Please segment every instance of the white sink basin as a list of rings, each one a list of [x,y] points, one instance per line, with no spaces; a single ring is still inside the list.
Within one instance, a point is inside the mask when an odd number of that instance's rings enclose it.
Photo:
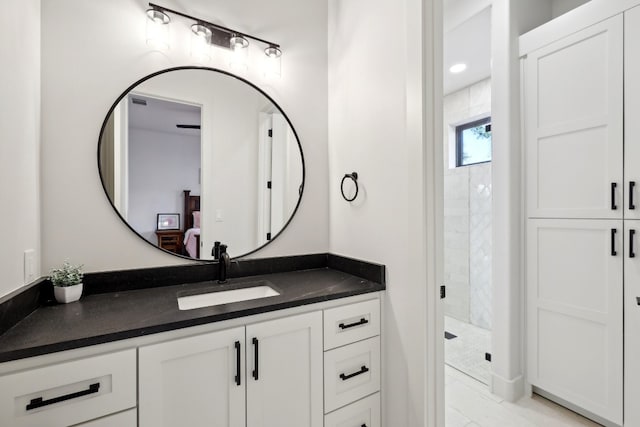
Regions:
[[[202,294],[178,297],[178,305],[180,310],[188,310],[218,305],[263,298],[280,295],[281,294],[269,286],[265,285],[238,289],[225,291],[218,291]]]

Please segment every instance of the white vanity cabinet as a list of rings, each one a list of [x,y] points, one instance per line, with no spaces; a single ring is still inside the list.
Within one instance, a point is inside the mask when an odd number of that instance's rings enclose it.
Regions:
[[[380,294],[366,294],[216,322],[25,359],[0,364],[0,426],[23,427],[274,427],[380,427]],[[36,407],[27,409],[33,401]]]
[[[322,427],[322,312],[317,311],[234,328],[147,346],[139,348],[139,427],[173,427],[181,425],[192,427],[239,427],[247,425],[253,427]]]

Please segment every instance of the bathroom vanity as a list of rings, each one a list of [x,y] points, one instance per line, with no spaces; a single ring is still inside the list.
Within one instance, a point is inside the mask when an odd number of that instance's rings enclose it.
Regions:
[[[98,274],[102,293],[90,294],[77,303],[62,305],[44,305],[0,336],[0,425],[25,426],[254,426],[339,426],[346,422],[359,426],[380,427],[380,306],[384,287],[384,267],[324,254],[301,257],[304,269],[296,271],[294,262],[274,273],[237,277],[238,271],[263,272],[268,260],[235,262],[233,278],[223,285],[211,280],[123,291],[109,292],[108,286],[120,286],[107,273]],[[233,295],[257,285],[272,288],[277,295],[181,310],[177,300],[225,292]]]

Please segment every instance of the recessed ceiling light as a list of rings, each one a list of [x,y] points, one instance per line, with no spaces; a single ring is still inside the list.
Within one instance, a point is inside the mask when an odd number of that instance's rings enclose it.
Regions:
[[[467,65],[463,63],[459,63],[450,67],[449,71],[455,74],[460,73],[466,70],[467,66]]]

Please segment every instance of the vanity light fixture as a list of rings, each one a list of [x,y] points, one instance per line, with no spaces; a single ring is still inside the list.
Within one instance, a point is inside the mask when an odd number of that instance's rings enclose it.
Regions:
[[[146,23],[147,44],[159,50],[169,50],[169,29],[170,17],[162,11],[157,9],[151,8],[146,11],[147,18]]]
[[[268,46],[264,50],[266,61],[265,75],[280,75],[280,58],[282,54],[280,45],[257,37],[212,23],[153,3],[149,3],[147,29],[147,42],[157,48],[168,48],[168,25],[170,21],[169,14],[175,15],[195,21],[191,27],[192,31],[191,42],[191,54],[201,61],[210,59],[210,46],[213,45],[231,50],[231,65],[237,68],[247,69],[249,40],[258,42]],[[158,42],[158,35],[162,36]]]

